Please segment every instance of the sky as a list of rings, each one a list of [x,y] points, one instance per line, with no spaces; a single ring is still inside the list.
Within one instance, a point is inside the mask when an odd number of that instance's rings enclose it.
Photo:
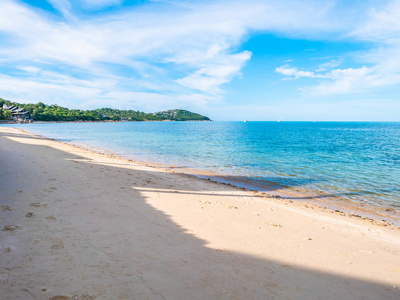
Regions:
[[[0,97],[22,103],[37,103],[56,104],[73,109],[91,109],[106,107],[154,112],[168,109],[181,108],[204,114],[214,120],[309,121],[400,121],[400,0],[248,0],[244,1],[222,0],[207,1],[176,0],[0,0]]]

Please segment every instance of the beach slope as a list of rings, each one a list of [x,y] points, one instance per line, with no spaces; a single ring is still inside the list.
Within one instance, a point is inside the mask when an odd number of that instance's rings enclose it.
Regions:
[[[0,293],[2,299],[49,299],[56,296],[60,299],[400,299],[400,230],[393,226],[379,226],[368,220],[340,215],[328,209],[265,197],[259,194],[114,157],[100,154],[51,140],[8,127],[0,127]]]

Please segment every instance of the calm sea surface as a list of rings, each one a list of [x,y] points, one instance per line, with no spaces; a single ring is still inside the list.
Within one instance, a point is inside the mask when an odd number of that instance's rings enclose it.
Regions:
[[[339,122],[147,122],[127,122],[123,123],[67,123],[10,125],[44,136],[71,143],[82,144],[97,148],[106,149],[128,158],[156,162],[181,168],[195,169],[218,174],[226,181],[246,183],[260,190],[270,190],[287,186],[321,195],[329,194],[341,199],[396,209],[400,208],[400,123]]]

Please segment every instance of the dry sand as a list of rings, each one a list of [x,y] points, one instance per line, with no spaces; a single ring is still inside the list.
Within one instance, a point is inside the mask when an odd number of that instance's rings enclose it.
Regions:
[[[1,299],[337,299],[400,299],[400,230],[393,226],[380,226],[368,220],[341,215],[315,206],[267,198],[229,186],[146,166],[133,162],[88,151],[10,128],[0,127],[0,291]]]

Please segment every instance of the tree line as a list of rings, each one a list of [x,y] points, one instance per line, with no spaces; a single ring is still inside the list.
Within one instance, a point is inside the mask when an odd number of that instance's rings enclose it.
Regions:
[[[11,112],[2,109],[4,103],[10,106],[16,106],[29,112],[30,118],[36,121],[58,121],[62,122],[85,121],[162,121],[166,120],[179,121],[209,121],[209,118],[186,110],[179,109],[171,110],[155,113],[148,113],[132,110],[123,110],[108,108],[104,108],[92,110],[86,110],[70,109],[56,105],[47,105],[41,102],[34,104],[22,104],[6,100],[0,98],[0,120],[6,120],[11,118]]]

